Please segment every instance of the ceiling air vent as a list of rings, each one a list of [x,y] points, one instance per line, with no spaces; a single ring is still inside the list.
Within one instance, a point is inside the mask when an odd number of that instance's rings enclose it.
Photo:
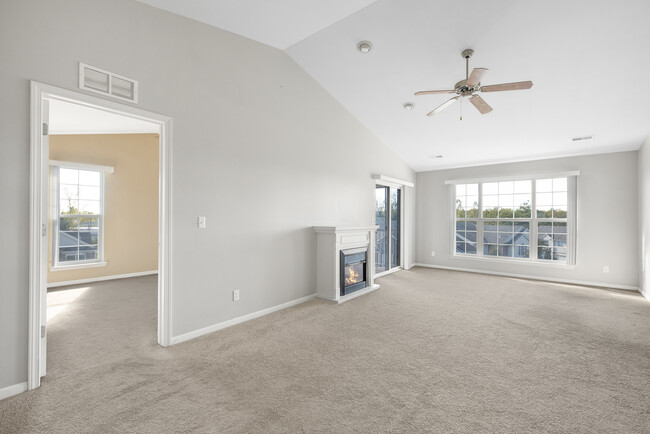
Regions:
[[[79,62],[79,87],[82,89],[127,101],[138,103],[138,82],[134,80],[102,69]]]
[[[572,141],[576,142],[577,141],[589,140],[593,139],[593,136],[582,136],[580,137],[576,137],[572,138]]]

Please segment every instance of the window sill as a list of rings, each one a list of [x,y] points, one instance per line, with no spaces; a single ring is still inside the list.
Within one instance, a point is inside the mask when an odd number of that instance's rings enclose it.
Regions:
[[[403,267],[399,266],[391,269],[374,274],[373,278],[378,278],[394,273],[403,269]]]
[[[54,267],[50,267],[50,272],[63,271],[81,269],[88,268],[103,267],[107,265],[107,262],[93,262],[91,263],[86,263],[70,265],[61,265]]]
[[[576,265],[571,265],[564,263],[554,263],[545,261],[541,261],[520,259],[505,259],[493,258],[482,256],[456,255],[449,255],[450,259],[473,260],[483,262],[504,264],[513,263],[511,264],[521,265],[536,266],[553,268],[574,269]]]

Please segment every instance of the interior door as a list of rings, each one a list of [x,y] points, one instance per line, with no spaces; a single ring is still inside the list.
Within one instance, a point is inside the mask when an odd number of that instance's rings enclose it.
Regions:
[[[48,223],[49,217],[48,212],[50,204],[49,169],[49,138],[48,134],[49,120],[49,101],[45,98],[42,102],[42,119],[44,124],[42,129],[41,182],[41,220],[40,265],[40,326],[41,333],[39,361],[40,375],[42,377],[46,375],[47,335],[47,284],[48,250]]]

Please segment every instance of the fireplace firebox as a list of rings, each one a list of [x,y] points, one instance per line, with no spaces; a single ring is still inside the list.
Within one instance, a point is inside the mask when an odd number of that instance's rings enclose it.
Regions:
[[[362,249],[340,250],[340,281],[340,295],[343,296],[367,287],[367,248],[360,248]]]

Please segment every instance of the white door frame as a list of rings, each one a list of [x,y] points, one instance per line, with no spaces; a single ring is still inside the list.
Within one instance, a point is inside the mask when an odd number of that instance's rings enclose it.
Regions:
[[[171,180],[172,118],[123,104],[37,82],[31,80],[30,135],[30,208],[29,270],[29,320],[28,343],[28,390],[40,387],[40,370],[41,358],[46,356],[41,353],[41,308],[46,302],[47,270],[47,260],[43,260],[41,253],[47,249],[47,218],[43,222],[44,209],[48,207],[47,187],[48,179],[46,174],[49,169],[49,155],[45,154],[43,135],[44,107],[43,100],[58,100],[154,123],[160,125],[159,156],[159,234],[158,257],[158,314],[157,337],[158,343],[164,347],[171,345],[171,304],[172,300],[171,281],[171,204],[172,199]]]

